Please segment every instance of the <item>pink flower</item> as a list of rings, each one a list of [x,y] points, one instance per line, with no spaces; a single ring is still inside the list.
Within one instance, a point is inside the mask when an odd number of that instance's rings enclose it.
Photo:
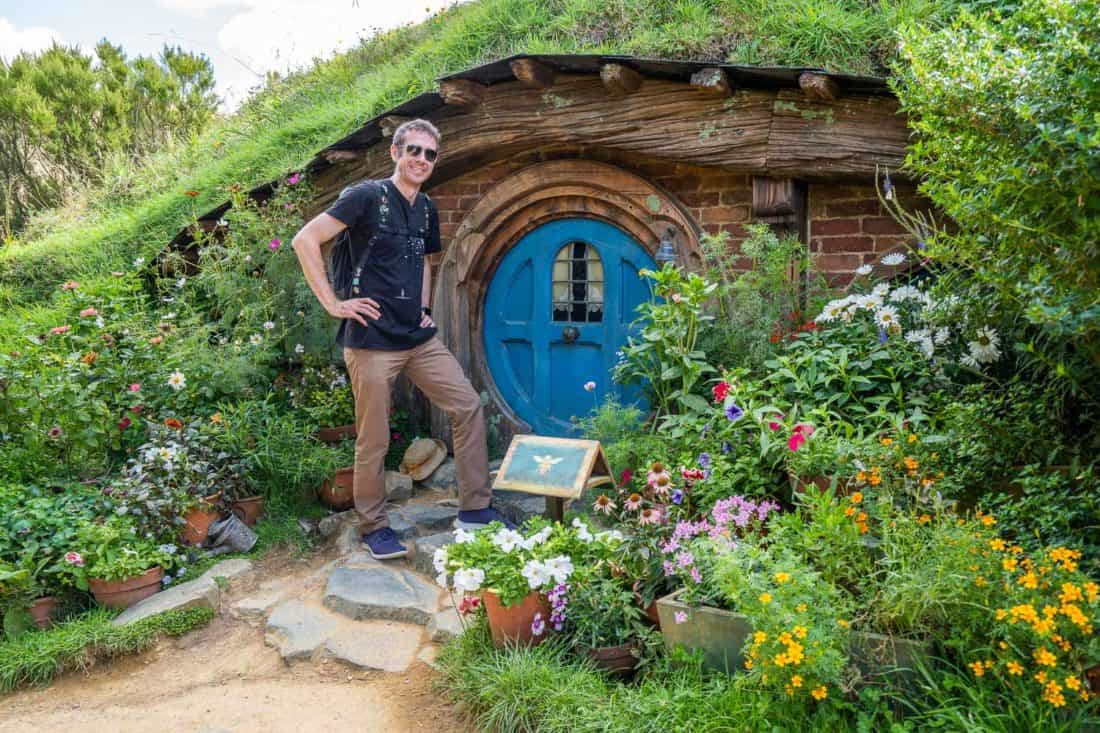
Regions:
[[[695,468],[689,469],[681,467],[681,474],[684,479],[690,481],[699,481],[705,478],[704,470]]]
[[[793,428],[791,437],[788,442],[788,447],[792,452],[799,450],[800,447],[805,444],[807,438],[812,435],[815,429],[812,424],[806,423],[798,423]]]
[[[460,602],[458,608],[459,613],[464,616],[474,612],[480,607],[481,601],[480,597],[476,596],[464,596]]]
[[[129,416],[125,416],[118,422],[118,427],[121,432],[125,430],[132,425],[132,421]]]
[[[84,566],[84,561],[82,557],[79,553],[75,552],[69,552],[65,554],[64,558],[67,563],[78,566]]]
[[[53,425],[47,432],[48,437],[55,439],[60,438],[63,433],[62,428],[57,425]]]
[[[623,470],[620,477],[620,484],[624,485],[628,484],[632,480],[633,474],[631,470],[628,468]]]
[[[723,381],[715,385],[712,390],[715,403],[724,402],[730,391],[730,386],[727,382]]]
[[[593,504],[593,510],[600,513],[609,514],[616,508],[616,505],[610,498],[605,495],[600,495]]]
[[[661,514],[659,510],[655,508],[644,508],[639,515],[639,523],[644,525],[651,524],[655,524],[659,522],[661,518]]]
[[[676,625],[681,624],[686,622],[688,618],[687,612],[683,611],[677,611],[674,615],[674,621]]]
[[[90,307],[80,311],[79,315],[82,317],[91,317],[99,315],[97,309],[93,307]]]
[[[79,288],[79,283],[75,281],[68,281],[60,286],[63,291],[71,291]]]
[[[284,209],[289,211],[289,210],[293,209],[293,204],[292,204],[288,202],[284,204]]]
[[[590,392],[594,391],[596,388],[596,383],[593,381],[587,381],[583,386],[584,390]]]
[[[296,172],[292,174],[288,177],[286,181],[288,185],[296,185],[301,179],[301,174]]]
[[[273,252],[277,252],[281,245],[281,240],[277,238],[272,238],[269,243],[269,249]]]
[[[129,385],[129,391],[132,392],[136,392],[140,391],[141,387],[140,383],[133,383]]]
[[[50,329],[50,333],[55,335],[59,335],[64,334],[71,330],[71,326],[67,324],[55,327]]]
[[[642,497],[636,493],[632,493],[624,503],[624,507],[626,510],[633,511],[637,510],[642,504]]]
[[[693,566],[690,573],[693,580],[696,584],[701,584],[703,579],[700,571],[697,566]]]

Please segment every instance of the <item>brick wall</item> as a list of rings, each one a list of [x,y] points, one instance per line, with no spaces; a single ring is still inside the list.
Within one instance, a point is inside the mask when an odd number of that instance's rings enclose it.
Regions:
[[[546,160],[580,157],[607,162],[634,173],[665,189],[682,203],[691,217],[708,233],[729,232],[731,248],[736,252],[747,233],[745,227],[751,220],[752,191],[751,176],[636,156],[626,158],[601,150],[574,148],[535,151],[474,170],[428,190],[438,207],[444,250],[462,221],[479,199],[497,183],[524,167]],[[832,286],[842,287],[850,281],[856,268],[902,246],[911,238],[882,210],[873,186],[822,184],[815,183],[808,186],[809,242],[818,266]],[[911,191],[905,191],[901,198],[907,202],[915,199]],[[747,268],[747,260],[737,264]]]

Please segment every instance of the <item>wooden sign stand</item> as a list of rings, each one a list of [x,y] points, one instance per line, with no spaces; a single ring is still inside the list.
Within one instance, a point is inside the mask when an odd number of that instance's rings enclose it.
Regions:
[[[531,435],[515,435],[511,443],[493,482],[493,489],[507,489],[546,496],[546,514],[551,520],[559,521],[563,520],[565,499],[579,499],[586,489],[610,483],[614,487],[615,481],[599,441],[560,438]]]

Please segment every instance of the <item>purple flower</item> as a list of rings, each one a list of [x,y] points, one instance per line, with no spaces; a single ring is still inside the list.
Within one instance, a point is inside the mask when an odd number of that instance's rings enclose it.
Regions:
[[[884,344],[888,341],[888,336],[886,330],[879,326],[878,331],[878,339],[880,344]]]
[[[723,441],[721,448],[722,454],[729,454],[732,450],[731,444],[727,441]]]
[[[677,611],[674,615],[674,620],[675,624],[681,624],[686,622],[688,618],[687,613],[683,611]]]
[[[685,551],[678,553],[676,560],[679,568],[685,568],[694,564],[694,557],[692,553]]]
[[[663,561],[663,572],[666,577],[675,575],[676,570],[675,565],[670,561]]]
[[[701,584],[703,580],[701,573],[697,566],[692,566],[691,571],[691,576],[693,580],[696,584]]]
[[[542,636],[545,631],[545,621],[543,620],[541,612],[537,612],[531,625],[531,631],[533,635],[537,637]]]
[[[281,240],[277,238],[272,238],[269,243],[269,248],[272,252],[276,252],[280,248],[281,244]]]
[[[677,489],[672,492],[671,496],[671,500],[674,504],[679,505],[682,503],[684,495],[682,490]]]
[[[700,436],[700,440],[705,439],[709,432],[711,425],[709,421],[701,431]]]
[[[726,409],[725,412],[727,419],[731,422],[736,422],[744,416],[744,410],[732,402]]]
[[[296,172],[289,176],[286,181],[288,185],[296,185],[301,179],[301,174]]]
[[[674,538],[666,542],[661,545],[662,552],[666,554],[670,554],[678,550],[680,546],[678,541]]]
[[[697,461],[699,466],[705,469],[711,465],[712,459],[709,453],[704,452],[699,455]]]
[[[60,438],[63,432],[60,426],[55,425],[47,431],[48,438],[55,439]]]

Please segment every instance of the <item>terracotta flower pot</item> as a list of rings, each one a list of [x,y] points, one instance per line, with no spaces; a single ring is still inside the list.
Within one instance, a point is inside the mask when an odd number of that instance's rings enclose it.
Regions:
[[[103,607],[124,609],[160,591],[164,572],[162,568],[158,566],[146,571],[141,575],[118,581],[111,581],[92,578],[88,579],[89,588],[98,603]]]
[[[347,467],[338,470],[334,478],[325,480],[318,491],[318,496],[322,503],[331,508],[340,511],[349,509],[354,506],[353,486],[354,467]]]
[[[498,648],[503,648],[506,643],[524,646],[536,645],[546,638],[546,632],[536,636],[531,629],[536,615],[541,613],[542,619],[549,629],[550,608],[544,595],[536,592],[529,593],[520,603],[510,607],[503,606],[498,595],[490,590],[484,590],[482,594],[483,604],[486,610],[490,630],[494,645]]]
[[[261,496],[257,495],[234,501],[231,506],[232,512],[250,527],[254,526],[263,514],[265,505],[265,499]]]
[[[585,656],[593,662],[595,666],[610,673],[625,676],[633,673],[637,666],[639,660],[635,653],[637,646],[637,641],[632,641],[614,646],[590,648],[582,647],[581,650]]]
[[[645,618],[648,623],[658,630],[660,630],[660,617],[656,600],[647,605],[642,607]]]
[[[56,610],[59,604],[59,599],[53,596],[45,596],[35,600],[30,608],[30,612],[36,624],[39,629],[46,629],[52,627],[54,622],[52,617]]]
[[[355,424],[346,424],[348,425],[320,428],[315,435],[319,441],[329,444],[335,444],[347,439],[353,439],[357,437],[357,429]]]
[[[214,505],[221,497],[220,493],[205,498],[198,506],[188,511],[184,516],[185,524],[181,534],[181,541],[185,544],[195,546],[201,546],[206,540],[210,524],[221,517],[221,511]]]

